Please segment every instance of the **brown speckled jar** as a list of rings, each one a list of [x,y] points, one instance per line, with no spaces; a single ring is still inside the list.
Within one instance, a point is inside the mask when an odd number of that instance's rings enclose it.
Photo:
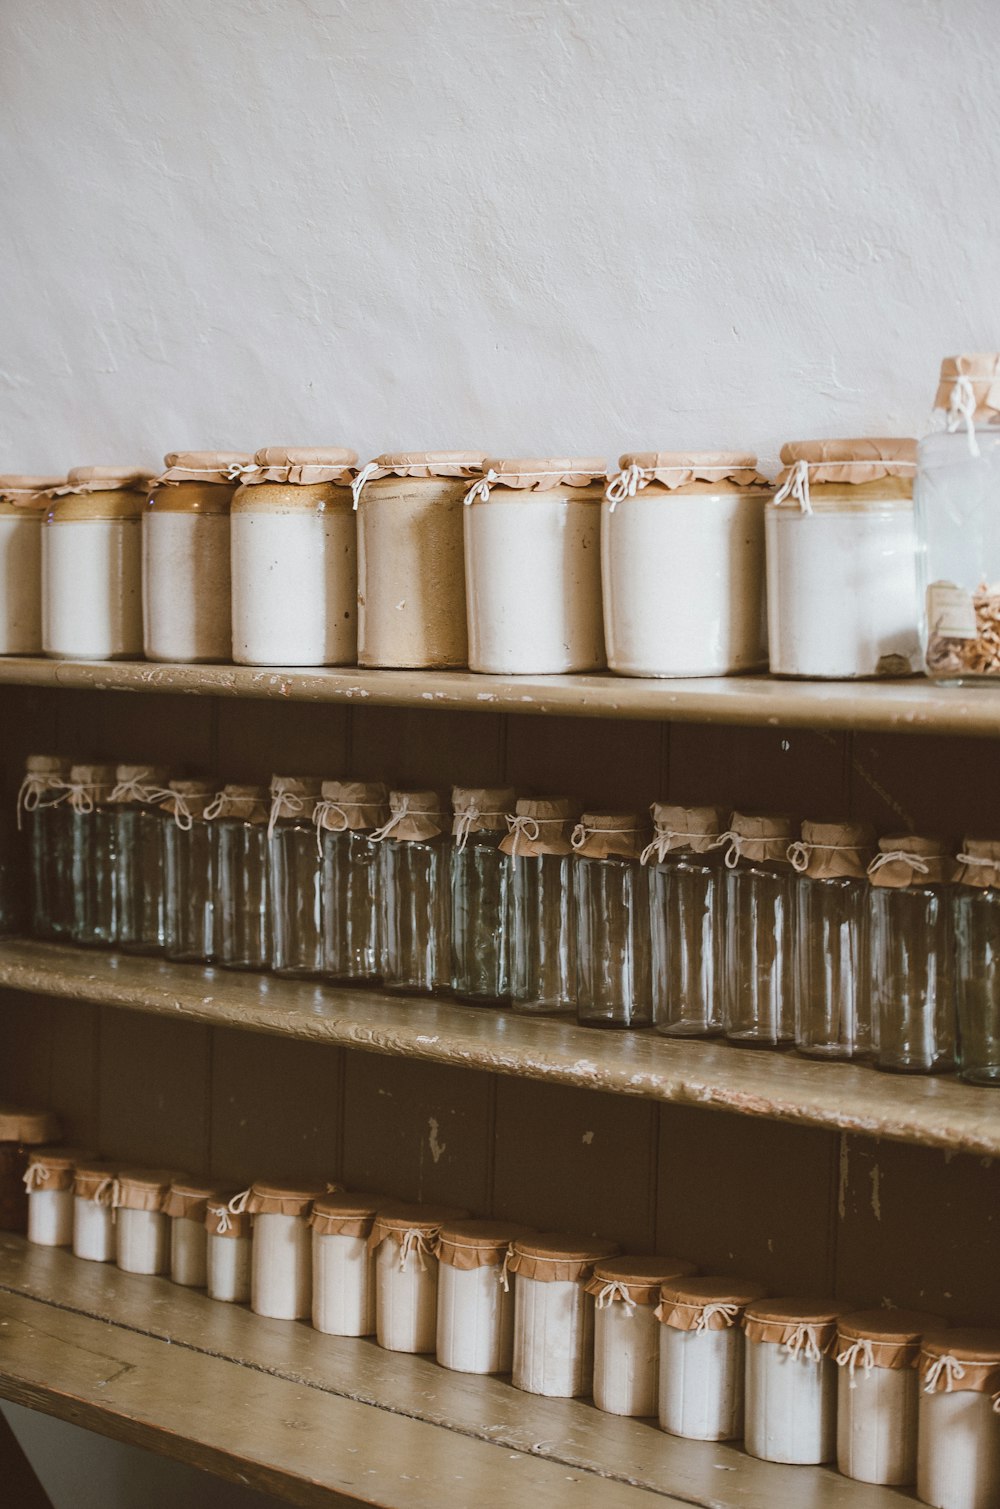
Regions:
[[[0,1230],[27,1231],[28,1197],[24,1179],[28,1165],[30,1148],[59,1141],[60,1130],[57,1118],[48,1111],[0,1103]]]

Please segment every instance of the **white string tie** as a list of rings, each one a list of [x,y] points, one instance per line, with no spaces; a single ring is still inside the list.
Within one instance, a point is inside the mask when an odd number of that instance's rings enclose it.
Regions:
[[[99,1183],[92,1198],[94,1203],[111,1207],[115,1202],[115,1194],[117,1182],[113,1177],[105,1177]]]
[[[70,806],[74,812],[81,814],[91,814],[95,808],[95,796],[101,792],[107,792],[111,788],[93,786],[78,782],[60,782],[60,789],[65,793],[61,800],[68,800]]]
[[[970,456],[977,458],[981,455],[975,431],[976,396],[972,383],[966,375],[959,373],[951,390],[946,425],[947,433],[954,433],[961,425],[965,428]]]
[[[183,831],[188,832],[193,828],[193,815],[189,806],[187,798],[184,794],[177,792],[168,793],[173,800],[174,810],[173,816],[176,826]]]
[[[217,1218],[216,1227],[216,1234],[226,1236],[233,1228],[230,1209],[228,1205],[215,1206],[210,1204],[207,1208],[209,1214]]]
[[[784,1344],[784,1350],[795,1359],[816,1362],[821,1361],[823,1354],[818,1344],[814,1325],[802,1323],[795,1327],[791,1337]]]
[[[721,834],[719,840],[720,844],[728,845],[724,859],[725,864],[728,869],[735,869],[743,855],[746,841],[744,836],[732,830]]]
[[[529,842],[539,841],[540,829],[538,821],[533,817],[521,815],[508,815],[506,820],[509,834],[512,834],[512,847],[511,851],[512,867],[516,868],[519,849],[519,841],[522,837]]]
[[[790,497],[799,504],[801,511],[808,515],[813,513],[809,484],[809,462],[799,458],[794,464],[786,480],[774,496],[773,505],[778,506]]]
[[[247,1205],[252,1192],[252,1188],[248,1188],[233,1196],[228,1202],[227,1207],[230,1212],[235,1215],[240,1215],[246,1212]]]
[[[862,846],[833,844],[827,845],[797,840],[788,847],[786,854],[792,868],[801,873],[807,869],[811,855],[816,852],[860,854],[866,852]]]
[[[112,789],[109,801],[113,803],[126,803],[131,802],[148,805],[153,805],[174,795],[169,789],[147,784],[148,771],[140,776],[117,782]]]
[[[372,839],[376,842],[381,842],[388,838],[409,813],[409,798],[405,795],[401,800],[398,810],[391,814],[387,822],[372,832]]]
[[[224,804],[227,799],[224,793],[220,792],[206,806],[203,814],[206,821],[212,821],[219,817],[223,809]]]
[[[121,1185],[118,1177],[111,1180],[110,1198],[109,1202],[111,1209],[113,1224],[117,1224],[117,1212],[121,1205],[122,1196]]]
[[[640,853],[640,863],[644,865],[649,864],[654,855],[658,863],[663,862],[669,852],[672,840],[680,838],[689,842],[694,838],[706,841],[706,849],[710,850],[718,847],[727,840],[729,834],[696,834],[674,830],[656,825],[652,839]]]
[[[313,814],[313,820],[316,830],[317,853],[322,857],[323,843],[322,835],[324,831],[343,832],[348,830],[349,824],[346,811],[343,806],[330,800],[323,800],[316,804]],[[336,825],[327,821],[328,817],[338,816],[340,820]]]
[[[908,865],[913,871],[925,875],[929,873],[929,865],[917,855],[903,851],[888,851],[876,855],[867,868],[867,874],[872,877],[888,864],[899,862]]]
[[[648,474],[635,463],[631,463],[609,481],[605,491],[605,496],[611,505],[610,512],[614,512],[618,503],[635,496],[639,490],[647,485]]]
[[[867,1338],[859,1338],[850,1346],[836,1356],[838,1366],[847,1366],[849,1370],[849,1387],[852,1391],[857,1388],[855,1373],[858,1366],[863,1366],[866,1380],[871,1374],[875,1366],[874,1352],[871,1340]]]
[[[957,862],[969,867],[990,869],[998,873],[994,877],[1000,876],[1000,859],[973,855],[961,852],[956,855]]]
[[[264,470],[253,462],[247,463],[231,462],[226,469],[225,474],[227,480],[233,482],[239,482],[247,477]]]
[[[627,1285],[620,1281],[608,1281],[600,1290],[597,1297],[597,1309],[606,1309],[618,1300],[625,1306],[626,1312],[629,1316],[633,1315],[637,1307],[636,1301],[632,1299],[630,1291]]]
[[[934,1360],[927,1372],[925,1379],[924,1393],[929,1394],[935,1392],[938,1383],[943,1374],[945,1380],[945,1392],[951,1392],[955,1383],[961,1381],[965,1376],[965,1369],[956,1357],[951,1354],[946,1354]]]
[[[478,501],[487,502],[490,495],[491,486],[499,480],[499,474],[491,467],[483,476],[475,481],[465,494],[464,503],[468,506]]]
[[[706,1304],[694,1328],[696,1333],[703,1333],[710,1329],[712,1319],[719,1316],[723,1319],[726,1327],[733,1327],[740,1313],[740,1305],[721,1301]]]
[[[499,1281],[504,1293],[509,1293],[510,1289],[510,1271],[509,1264],[514,1255],[514,1249],[513,1244],[509,1244],[506,1250],[499,1271]]]
[[[994,1413],[1000,1415],[1000,1391],[992,1395],[992,1409]]]
[[[27,773],[22,781],[17,795],[17,827],[20,832],[23,826],[23,814],[34,811],[40,807],[49,807],[59,805],[66,800],[68,793],[57,778],[42,776],[36,773]],[[46,791],[51,794],[45,799]]]
[[[425,1255],[431,1252],[432,1235],[419,1228],[408,1228],[403,1232],[400,1243],[400,1270],[405,1272],[410,1256],[414,1256],[421,1272],[426,1271]]]
[[[304,805],[304,799],[297,794],[287,791],[279,791],[272,798],[267,828],[267,835],[269,840],[273,837],[276,824],[280,816],[294,816],[302,812]]]
[[[573,849],[579,852],[590,837],[600,834],[635,834],[638,830],[632,826],[620,828],[592,828],[580,822],[573,829],[570,841]]]
[[[507,814],[497,811],[485,812],[473,807],[454,814],[455,820],[455,826],[454,835],[457,841],[456,848],[458,852],[464,851],[472,832],[481,830],[474,830],[473,825],[485,819],[494,819],[506,818]],[[496,831],[489,829],[485,831]]]
[[[375,462],[369,462],[361,469],[351,483],[353,506],[354,511],[358,509],[361,493],[367,482],[381,470]]]
[[[23,1182],[29,1194],[47,1183],[50,1176],[50,1169],[44,1164],[37,1162],[31,1163],[23,1176]]]

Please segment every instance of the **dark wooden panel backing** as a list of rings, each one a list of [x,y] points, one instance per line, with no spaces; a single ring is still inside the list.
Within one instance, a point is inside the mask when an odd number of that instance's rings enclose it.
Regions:
[[[99,1105],[101,1150],[111,1157],[139,1165],[170,1166],[196,1174],[208,1168],[209,1159],[210,1028],[102,1007]]]

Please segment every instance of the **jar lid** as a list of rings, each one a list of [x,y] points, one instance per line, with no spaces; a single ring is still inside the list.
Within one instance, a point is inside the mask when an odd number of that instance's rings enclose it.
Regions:
[[[662,1284],[656,1315],[663,1324],[682,1331],[723,1330],[738,1325],[748,1304],[764,1299],[765,1289],[754,1281],[735,1277],[681,1277]]]
[[[26,1145],[54,1143],[60,1135],[59,1119],[53,1112],[43,1109],[25,1107],[10,1103],[0,1102],[0,1142],[11,1142]]]
[[[900,1370],[916,1366],[922,1337],[929,1332],[940,1332],[946,1324],[941,1317],[922,1312],[898,1309],[879,1309],[849,1313],[838,1320],[837,1365],[850,1367],[851,1373],[860,1365],[867,1372],[876,1367]]]
[[[964,408],[974,418],[994,423],[1000,415],[1000,353],[991,352],[958,355],[947,357],[942,361],[939,382],[934,402],[934,409],[962,412]]]
[[[654,823],[653,839],[641,853],[642,862],[662,861],[667,853],[676,852],[703,854],[721,847],[727,836],[729,812],[725,808],[706,806],[690,807],[654,802],[649,809]]]
[[[133,491],[147,493],[153,481],[153,476],[146,469],[96,466],[83,466],[70,469],[66,479],[50,489],[50,496],[57,497],[73,494],[84,495],[105,491]]]
[[[789,846],[787,856],[796,872],[815,879],[846,878],[864,879],[873,856],[875,844],[875,832],[868,823],[832,823],[803,821],[800,838]]]
[[[732,485],[743,488],[770,488],[768,481],[757,471],[757,456],[751,452],[723,451],[657,452],[623,453],[619,458],[619,473],[609,484],[607,495],[612,502],[623,501],[654,482],[671,491],[697,484]]]
[[[632,813],[604,813],[584,812],[571,835],[571,847],[579,857],[591,858],[617,857],[638,859],[642,849],[643,825],[639,815]]]
[[[120,1170],[115,1181],[112,1202],[115,1207],[148,1211],[161,1211],[170,1188],[174,1181],[183,1178],[176,1171],[164,1169],[129,1168]]]
[[[585,1285],[587,1292],[595,1296],[599,1309],[620,1301],[630,1308],[636,1305],[653,1306],[659,1301],[661,1286],[665,1281],[678,1276],[692,1274],[696,1271],[696,1265],[686,1260],[663,1257],[628,1255],[599,1261],[594,1266],[592,1275]]]
[[[253,1182],[245,1202],[245,1209],[252,1214],[278,1214],[298,1216],[307,1214],[314,1200],[340,1188],[335,1183],[294,1180],[267,1180]]]
[[[76,1196],[110,1207],[113,1203],[114,1186],[118,1171],[117,1164],[98,1159],[77,1161],[74,1173],[74,1188]]]
[[[164,458],[165,471],[153,480],[155,486],[196,482],[217,485],[236,486],[244,468],[252,464],[252,456],[246,453],[226,451],[186,451],[168,453]]]
[[[115,784],[108,799],[112,803],[126,804],[130,803],[143,804],[159,802],[163,797],[171,773],[166,766],[124,765],[115,766]]]
[[[925,1334],[922,1339],[918,1364],[922,1390],[927,1393],[965,1391],[996,1394],[1000,1391],[1000,1329],[982,1329],[961,1328]]]
[[[68,775],[71,768],[71,761],[62,757],[50,755],[29,755],[25,762],[25,770],[28,774],[44,776],[53,775]]]
[[[321,800],[315,809],[314,818],[318,828],[332,832],[355,831],[366,831],[382,826],[388,818],[388,790],[381,782],[323,781],[321,787]]]
[[[956,858],[961,867],[957,876],[959,883],[982,889],[1000,886],[1000,841],[967,836],[964,840],[961,851]]]
[[[787,853],[789,845],[797,836],[796,824],[791,818],[780,815],[765,815],[734,812],[730,819],[726,865],[734,868],[741,858],[753,862],[788,863]]]
[[[943,839],[904,834],[886,836],[878,840],[878,852],[868,866],[868,876],[874,887],[901,888],[931,884],[946,884],[956,880],[958,870],[949,843]]]
[[[223,1193],[220,1187],[212,1181],[184,1178],[173,1180],[162,1207],[165,1214],[173,1218],[184,1218],[204,1222],[209,1202],[221,1199]]]
[[[28,1158],[28,1165],[24,1177],[24,1183],[29,1193],[40,1191],[65,1191],[73,1188],[76,1162],[94,1158],[93,1150],[61,1146],[47,1147],[34,1147]]]
[[[63,485],[66,481],[65,476],[48,476],[17,474],[0,474],[0,503],[6,503],[29,511],[40,511],[47,507],[48,497],[52,489]]]
[[[546,798],[520,798],[515,801],[514,817],[507,820],[508,832],[499,845],[501,850],[516,860],[518,856],[533,857],[548,854],[565,856],[572,853],[571,837],[572,825],[578,809],[568,797],[550,797]]]
[[[320,799],[322,782],[319,777],[303,777],[281,776],[276,774],[271,777],[269,788],[271,801],[269,821],[270,830],[278,819],[299,818],[312,823],[315,806]]]
[[[851,1312],[852,1306],[831,1301],[791,1298],[754,1300],[745,1307],[743,1326],[750,1341],[783,1345],[788,1352],[816,1361],[835,1346],[839,1317]]]
[[[218,1192],[215,1196],[207,1200],[205,1208],[204,1221],[207,1232],[213,1236],[236,1239],[250,1237],[252,1232],[252,1217],[245,1208],[235,1212],[231,1207],[233,1202],[241,1199],[241,1192],[227,1190]]]
[[[383,1229],[383,1235],[394,1235],[412,1229],[437,1232],[445,1223],[467,1220],[468,1212],[460,1208],[427,1203],[387,1202],[380,1205],[376,1213],[376,1225]]]
[[[448,803],[440,793],[432,790],[389,790],[389,818],[374,835],[379,840],[390,839],[406,842],[426,840],[444,833],[448,825]]]
[[[785,444],[779,453],[784,466],[777,480],[779,494],[786,483],[791,484],[797,463],[801,475],[804,469],[810,487],[828,484],[859,485],[891,477],[911,479],[915,476],[917,441],[910,438],[860,438],[797,441]],[[774,504],[799,508],[802,502],[791,489],[783,499],[776,494]]]
[[[529,1237],[532,1228],[512,1222],[493,1220],[451,1220],[442,1224],[437,1241],[436,1251],[440,1261],[462,1271],[468,1271],[487,1266],[502,1266],[511,1243],[520,1238]]]
[[[241,478],[243,485],[248,486],[264,483],[275,483],[297,485],[313,485],[327,483],[345,487],[351,485],[358,457],[354,450],[337,447],[294,447],[273,446],[261,448],[255,453],[252,464],[244,468]]]
[[[507,818],[513,809],[515,801],[514,788],[462,788],[452,787],[451,796],[453,812],[452,834],[460,840],[459,847],[464,847],[464,841],[474,832],[506,832]]]
[[[516,1239],[508,1263],[508,1269],[525,1277],[547,1282],[576,1281],[589,1278],[595,1263],[615,1255],[621,1250],[618,1244],[595,1237],[564,1233],[541,1233],[534,1236]]]
[[[235,783],[227,783],[204,810],[204,817],[210,821],[220,818],[233,818],[252,823],[263,823],[267,821],[269,806],[267,789],[259,785]]]
[[[113,765],[97,764],[74,764],[70,766],[69,780],[72,785],[77,785],[111,791],[114,785],[117,767]]]
[[[489,485],[479,496],[487,497],[490,486],[539,492],[565,488],[585,488],[605,479],[607,472],[607,464],[605,458],[543,457],[539,458],[485,458],[483,465],[484,476]]]
[[[343,1235],[367,1238],[370,1234],[375,1217],[379,1209],[384,1203],[384,1197],[378,1194],[353,1191],[343,1191],[325,1195],[314,1202],[310,1216],[310,1225],[320,1235]]]
[[[484,453],[477,451],[427,451],[415,452],[383,453],[370,464],[376,469],[368,474],[372,480],[388,475],[417,478],[457,478],[474,477],[482,471]]]
[[[33,1147],[28,1159],[29,1167],[34,1164],[45,1164],[54,1170],[75,1169],[78,1164],[85,1165],[96,1156],[93,1150],[57,1144],[53,1146],[41,1146]]]
[[[171,779],[166,784],[169,793],[161,803],[162,810],[174,817],[179,827],[190,830],[194,817],[203,818],[207,808],[215,799],[218,792],[218,782],[209,778]]]

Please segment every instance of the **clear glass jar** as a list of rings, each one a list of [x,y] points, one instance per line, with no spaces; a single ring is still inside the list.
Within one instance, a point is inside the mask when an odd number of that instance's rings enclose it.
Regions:
[[[217,784],[208,780],[169,780],[169,796],[162,802],[160,821],[162,825],[165,863],[165,948],[169,957],[181,961],[212,963],[218,958],[219,945],[215,874],[214,833],[204,811],[216,800]]]
[[[170,1252],[170,1222],[163,1209],[174,1175],[171,1171],[150,1169],[123,1169],[115,1181],[113,1192],[117,1266],[124,1272],[148,1275],[166,1274],[169,1270]]]
[[[1000,1500],[1000,1413],[995,1406],[997,1371],[1000,1367],[1000,1330],[955,1329],[924,1335],[920,1354],[916,1494],[920,1501],[937,1509],[995,1509]]]
[[[667,1036],[694,1037],[718,1035],[723,1030],[722,1005],[725,923],[725,874],[722,849],[728,813],[713,807],[688,808],[654,802],[651,811],[654,821],[654,838],[640,856],[648,868],[650,932],[650,964],[653,1022],[657,1031]]]
[[[323,925],[323,975],[336,982],[375,985],[381,982],[383,966],[383,902],[381,885],[382,847],[373,835],[388,819],[388,792],[382,783],[328,781],[321,784],[321,800],[315,810],[316,838],[321,850],[321,913]]]
[[[614,1415],[643,1418],[657,1414],[657,1381],[660,1325],[655,1314],[662,1284],[675,1277],[693,1272],[694,1265],[679,1259],[627,1256],[597,1262],[586,1288],[595,1300],[593,1402],[598,1409]]]
[[[253,1218],[251,1308],[256,1314],[284,1320],[308,1319],[311,1312],[312,1284],[312,1246],[309,1219],[312,1202],[327,1192],[327,1185],[256,1181],[253,1186],[230,1200],[230,1208],[237,1215],[249,1212]]]
[[[73,1238],[72,1243],[74,1256],[88,1261],[113,1262],[115,1258],[114,1186],[117,1175],[117,1165],[99,1161],[81,1160],[76,1163],[74,1182]]]
[[[30,931],[36,938],[69,939],[73,914],[71,841],[72,809],[68,806],[70,762],[55,756],[35,755],[28,757],[18,797],[18,826],[27,829],[30,920]]]
[[[455,788],[451,791],[454,816],[450,866],[451,887],[452,989],[460,999],[479,1005],[506,1005],[509,999],[510,907],[511,860],[499,845],[506,828],[507,815],[513,811],[515,793],[509,788]]]
[[[0,579],[4,584],[3,600],[0,604],[0,655],[36,655],[42,654],[41,563],[42,522],[48,506],[48,490],[65,484],[65,477],[6,474],[0,477]]]
[[[376,1258],[376,1337],[379,1345],[389,1350],[410,1353],[433,1353],[436,1347],[439,1268],[436,1246],[442,1223],[465,1218],[466,1212],[436,1206],[400,1204],[383,1206],[376,1217],[368,1243]]]
[[[261,971],[269,967],[272,954],[267,792],[264,787],[229,783],[204,811],[212,830],[213,857],[212,867],[216,888],[218,961],[223,967]]]
[[[386,989],[425,993],[448,990],[451,984],[450,907],[449,865],[451,844],[446,832],[446,802],[436,791],[389,791],[389,821],[374,835],[383,846],[381,880],[385,922],[384,980]]]
[[[319,976],[323,965],[323,942],[321,856],[317,842],[314,814],[321,790],[320,778],[274,776],[270,784],[271,807],[268,828],[270,851],[269,891],[271,900],[272,968],[278,974],[294,977]]]
[[[786,856],[790,842],[796,837],[795,825],[788,818],[733,813],[726,862],[728,869],[726,896],[727,917],[724,1016],[726,1037],[733,1042],[749,1046],[773,1047],[792,1042],[795,1036],[794,991],[793,872]]]
[[[250,1302],[252,1289],[252,1217],[245,1211],[237,1215],[229,1209],[229,1200],[223,1198],[217,1203],[209,1201],[206,1208],[206,1289],[209,1298],[220,1302],[242,1304]]]
[[[376,1260],[369,1241],[379,1202],[379,1196],[343,1192],[324,1196],[314,1202],[310,1218],[312,1233],[312,1326],[324,1334],[348,1336],[369,1336],[376,1330]]]
[[[1000,843],[967,837],[959,858],[963,866],[953,896],[955,947],[955,982],[958,1029],[958,1063],[961,1077],[974,1084],[1000,1085]]]
[[[681,1278],[663,1284],[656,1316],[661,1323],[658,1392],[658,1422],[661,1430],[685,1438],[709,1441],[741,1439],[744,1431],[745,1343],[741,1320],[746,1306],[764,1295],[761,1287],[748,1281],[731,1278]]]
[[[166,783],[170,774],[164,767],[120,764],[116,769],[116,783],[109,799],[113,807],[114,841],[114,885],[117,916],[117,946],[128,952],[147,954],[163,952],[165,947],[166,879],[165,834],[159,805],[167,794]]]
[[[142,604],[141,516],[151,480],[145,472],[122,468],[82,467],[71,470],[65,484],[53,490],[53,499],[42,528],[43,653],[58,658],[101,660],[142,656]]]
[[[795,896],[795,1035],[797,1051],[809,1057],[843,1059],[867,1056],[872,1052],[871,1008],[867,965],[869,901],[867,869],[874,846],[874,834],[866,824],[803,822],[801,838],[789,848],[789,856],[798,875]]]
[[[567,797],[542,799],[518,799],[500,849],[511,857],[511,913],[510,990],[514,1012],[529,1014],[567,1013],[576,1010],[576,933],[573,900],[573,854],[570,839],[574,809]]]
[[[590,1395],[593,1381],[595,1301],[586,1289],[595,1263],[614,1256],[618,1248],[594,1238],[554,1233],[545,1233],[515,1241],[507,1261],[508,1272],[516,1274],[514,1349],[511,1381],[514,1387],[527,1392],[559,1398],[584,1397]]]
[[[71,815],[70,834],[73,907],[71,935],[74,943],[91,946],[113,946],[118,939],[119,913],[116,880],[116,807],[110,802],[115,783],[116,767],[107,765],[73,765],[68,780],[68,803]]]
[[[918,1392],[919,1381],[916,1370],[922,1335],[944,1326],[940,1317],[890,1308],[846,1315],[839,1322],[835,1357],[839,1370],[838,1387],[837,1470],[856,1481],[899,1486],[913,1483],[916,1475]]]
[[[955,875],[955,862],[941,840],[902,835],[879,839],[878,854],[869,867],[871,912],[868,977],[871,981],[873,1030],[876,1048],[875,1064],[879,1069],[907,1073],[949,1072],[954,1066],[956,1033],[951,882]]]
[[[573,889],[576,911],[576,977],[577,1019],[581,1024],[619,1028],[647,1026],[651,1021],[649,973],[648,896],[645,869],[639,864],[641,823],[636,815],[584,813],[571,838],[575,852]]]
[[[836,1450],[837,1367],[831,1354],[836,1344],[836,1322],[846,1307],[797,1299],[766,1299],[748,1304],[744,1314],[746,1351],[744,1448],[752,1456],[773,1462],[817,1465],[834,1459]]]

